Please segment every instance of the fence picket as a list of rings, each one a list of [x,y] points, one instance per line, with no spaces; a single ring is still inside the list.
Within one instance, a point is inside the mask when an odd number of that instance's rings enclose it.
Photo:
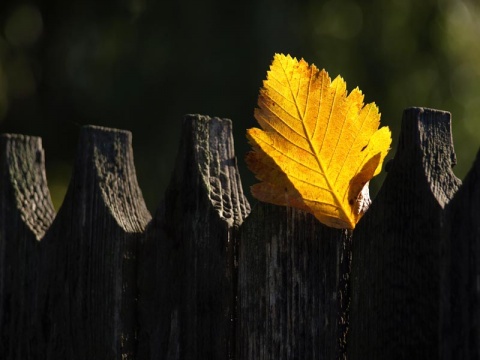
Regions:
[[[42,249],[40,241],[53,220],[55,214],[46,182],[44,155],[40,138],[20,135],[1,135],[0,140],[0,165],[1,169],[0,192],[0,350],[1,359],[20,359],[29,358],[42,359],[45,348],[45,341],[42,333],[40,309],[43,309],[45,298],[42,275]]]
[[[48,339],[47,359],[135,359],[137,323],[136,314],[136,259],[138,242],[150,218],[137,184],[131,146],[131,134],[125,131],[88,126],[82,128],[73,173],[65,199],[60,210],[42,242],[48,263],[48,307],[49,315],[44,324]]]
[[[141,302],[140,311],[146,313],[141,317],[145,323],[140,349],[144,358],[153,359],[159,355],[165,358],[196,359],[233,359],[235,324],[234,320],[236,269],[236,230],[251,209],[244,195],[235,158],[230,120],[188,114],[184,120],[182,137],[173,174],[162,206],[155,217],[159,227],[148,236],[142,253],[147,257],[158,253],[164,261],[170,262],[160,269],[148,261],[140,261],[143,265],[140,291],[148,292]],[[163,287],[160,292],[148,291],[156,282]],[[167,307],[168,315],[162,310],[153,310],[154,306]],[[148,315],[152,311],[161,318],[152,320]]]
[[[343,245],[349,239],[345,231],[329,228],[321,224],[310,215],[298,210],[258,203],[242,227],[240,234],[238,317],[237,359],[335,359],[339,350],[338,343],[338,320],[339,306],[338,291],[339,278],[342,274],[340,267]]]
[[[441,335],[441,360],[468,359],[476,359],[480,357],[480,344],[478,340],[480,335],[480,228],[479,224],[480,214],[480,151],[475,161],[465,180],[448,207],[445,229],[443,233],[445,261],[445,268],[441,298],[441,311],[440,315],[442,320]]]
[[[421,108],[411,108],[404,111],[399,144],[395,157],[388,166],[388,174],[379,193],[371,207],[354,232],[353,240],[351,328],[348,339],[349,359],[382,359],[439,358],[439,305],[441,266],[440,252],[444,207],[453,196],[460,183],[451,170],[455,157],[451,138],[449,113]]]

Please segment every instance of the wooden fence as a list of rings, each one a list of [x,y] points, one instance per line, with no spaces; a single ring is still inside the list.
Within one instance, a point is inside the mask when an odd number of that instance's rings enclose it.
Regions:
[[[372,205],[353,233],[325,227],[309,215],[294,209],[258,203],[251,208],[245,197],[237,167],[229,120],[193,115],[186,115],[176,165],[164,198],[153,218],[147,210],[136,180],[130,132],[91,126],[82,128],[72,179],[61,209],[55,214],[47,187],[41,138],[7,134],[0,137],[0,359],[240,359],[480,359],[480,157],[476,161],[462,185],[451,170],[456,161],[452,142],[450,113],[414,107],[404,112],[397,154],[386,166],[388,174]]]

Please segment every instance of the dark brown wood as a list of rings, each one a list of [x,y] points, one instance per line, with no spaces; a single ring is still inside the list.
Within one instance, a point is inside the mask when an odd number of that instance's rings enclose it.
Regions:
[[[136,304],[137,250],[138,242],[150,219],[137,183],[132,153],[130,132],[92,126],[82,127],[72,178],[64,201],[55,220],[42,241],[48,262],[47,277],[50,282],[48,289],[48,315],[43,325],[48,340],[47,359],[135,359],[137,327]]]
[[[42,333],[41,319],[38,310],[42,308],[45,299],[40,291],[44,286],[41,275],[41,246],[40,241],[53,220],[55,214],[46,182],[44,153],[40,138],[20,135],[1,135],[0,140],[0,297],[0,359],[42,359],[45,351],[45,340]]]
[[[463,184],[448,207],[448,214],[444,234],[445,245],[444,254],[446,259],[445,264],[446,268],[441,297],[441,315],[443,320],[441,330],[441,360],[468,359],[480,359],[480,353],[480,151],[471,170],[467,175]]]
[[[346,329],[346,320],[345,316],[339,329],[339,313],[343,314],[348,301],[344,298],[339,298],[339,282],[342,286],[341,296],[347,295],[346,282],[340,280],[341,272],[348,264],[348,260],[341,257],[348,257],[350,236],[344,231],[327,227],[316,221],[312,215],[294,209],[258,203],[240,230],[240,251],[239,258],[237,359],[335,359],[340,354],[339,341]]]
[[[411,108],[404,111],[399,144],[395,157],[388,165],[388,174],[382,187],[372,206],[354,231],[351,291],[352,297],[350,317],[350,329],[347,346],[349,359],[439,359],[440,295],[440,280],[443,276],[441,253],[442,244],[441,240],[444,209],[460,185],[460,181],[453,175],[452,166],[456,163],[451,134],[451,118],[450,113],[422,108]]]
[[[156,216],[156,225],[145,241],[143,252],[144,256],[140,262],[142,275],[139,279],[141,332],[139,348],[141,359],[233,359],[235,333],[236,230],[250,211],[249,204],[244,196],[235,158],[230,120],[196,115],[187,115],[183,123],[182,136],[175,168],[165,199]],[[151,290],[156,283],[158,290]]]
[[[82,128],[74,170],[65,201],[56,217],[51,203],[44,170],[44,155],[39,138],[17,135],[0,135],[0,359],[116,359],[120,360],[187,359],[432,359],[476,359],[480,357],[480,154],[462,186],[451,170],[456,161],[451,136],[451,114],[422,107],[405,110],[396,158],[387,164],[388,175],[376,199],[353,233],[325,227],[308,214],[289,208],[257,203],[252,212],[243,192],[234,152],[230,120],[194,115],[185,116],[175,170],[164,198],[152,220],[146,208],[135,175],[130,132],[91,126]]]
[[[348,343],[347,339],[350,327],[351,282],[350,278],[351,274],[352,259],[353,231],[349,230],[345,230],[340,246],[339,254],[338,273],[337,297],[338,307],[337,322],[338,326],[337,333],[337,346],[338,344],[337,357],[340,360],[347,360],[347,349]]]

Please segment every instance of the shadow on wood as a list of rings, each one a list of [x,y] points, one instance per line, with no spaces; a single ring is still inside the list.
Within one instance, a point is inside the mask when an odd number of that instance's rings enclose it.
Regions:
[[[136,305],[137,287],[136,283],[138,242],[150,220],[150,215],[145,206],[136,178],[131,145],[131,132],[89,126],[82,129],[72,178],[64,201],[55,220],[42,241],[45,255],[45,279],[47,288],[49,315],[42,324],[48,337],[47,359],[134,359],[136,354],[137,312]]]
[[[28,358],[43,359],[46,347],[46,334],[42,331],[41,320],[44,315],[45,305],[45,280],[41,275],[43,253],[40,241],[53,221],[55,214],[48,189],[45,173],[45,160],[40,138],[20,135],[1,135],[0,140],[0,164],[1,168],[0,199],[0,329],[0,354],[2,359],[24,359]]]
[[[451,170],[455,160],[450,127],[450,114],[432,109],[413,108],[405,110],[398,149],[380,192],[353,234],[325,227],[308,214],[297,210],[259,203],[252,210],[244,196],[234,151],[230,120],[194,115],[186,115],[176,165],[169,187],[152,220],[136,180],[130,132],[89,126],[82,129],[72,178],[63,205],[55,217],[47,186],[40,138],[6,134],[0,137],[0,349],[0,359],[223,359],[347,359],[410,359],[414,358],[475,359],[479,357],[480,291],[479,168],[479,157],[462,186]]]
[[[140,262],[140,318],[142,327],[139,348],[140,357],[146,359],[230,359],[234,357],[235,335],[236,264],[237,230],[251,209],[244,195],[236,162],[230,120],[196,115],[187,115],[183,123],[182,136],[174,172],[163,203],[157,213],[154,227],[150,229],[143,251],[144,256]]]
[[[348,339],[348,359],[404,359],[423,358],[434,359],[439,357],[439,321],[441,262],[440,256],[442,227],[445,206],[450,201],[461,183],[452,173],[455,158],[451,134],[450,114],[429,109],[411,108],[404,111],[399,145],[395,157],[388,166],[388,174],[382,187],[372,206],[354,231],[353,242],[351,328]]]

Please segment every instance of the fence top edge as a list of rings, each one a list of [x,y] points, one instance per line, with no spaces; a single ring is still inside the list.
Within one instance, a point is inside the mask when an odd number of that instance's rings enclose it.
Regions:
[[[40,141],[41,144],[42,139],[41,137],[32,135],[26,135],[14,133],[3,133],[1,134],[0,135],[0,141],[5,142],[6,140],[25,141],[23,142],[34,141]]]
[[[19,135],[3,134],[0,138],[2,155],[0,159],[3,171],[0,189],[0,195],[3,199],[2,206],[11,208],[7,215],[7,220],[18,216],[34,236],[39,242],[53,222],[55,217],[55,211],[51,199],[46,177],[44,152],[41,137]],[[10,226],[7,222],[4,226]]]
[[[404,109],[404,112],[414,112],[419,114],[426,113],[431,113],[440,114],[451,117],[452,116],[450,112],[448,111],[432,108],[416,106],[412,106]]]
[[[228,118],[221,117],[215,116],[204,115],[196,113],[193,113],[189,114],[185,114],[183,118],[184,123],[185,122],[198,121],[198,120],[207,122],[214,121],[218,121],[222,123],[228,124],[230,127],[232,124],[232,120]]]
[[[131,135],[133,133],[129,130],[122,129],[118,128],[115,128],[97,125],[89,124],[88,125],[84,125],[81,127],[81,131],[91,132],[91,131],[99,133],[122,133],[127,135]]]
[[[461,180],[456,177],[452,169],[456,162],[452,133],[452,118],[450,112],[435,109],[418,107],[410,107],[403,111],[401,130],[396,154],[392,162],[388,167],[389,173],[387,177],[392,176],[392,171],[396,173],[395,168],[400,168],[402,172],[416,177],[417,182],[425,182],[430,189],[431,193],[442,208],[451,200],[461,184]],[[414,169],[421,169],[420,172]],[[406,175],[396,174],[400,176]]]
[[[125,232],[144,232],[151,219],[151,215],[147,208],[137,180],[132,143],[132,133],[128,131],[97,126],[86,126],[80,136],[75,163],[74,177],[81,173],[85,165],[90,166],[88,170],[94,172],[96,181],[95,188],[100,191],[103,201],[118,224]],[[72,177],[72,181],[79,180]],[[117,144],[112,148],[113,143]]]
[[[236,159],[232,131],[232,120],[197,114],[188,114],[184,116],[180,142],[176,158],[175,167],[169,185],[165,194],[167,213],[177,213],[180,206],[183,210],[196,209],[196,201],[205,201],[218,215],[220,220],[231,226],[239,226],[250,212],[250,206],[244,194]]]

